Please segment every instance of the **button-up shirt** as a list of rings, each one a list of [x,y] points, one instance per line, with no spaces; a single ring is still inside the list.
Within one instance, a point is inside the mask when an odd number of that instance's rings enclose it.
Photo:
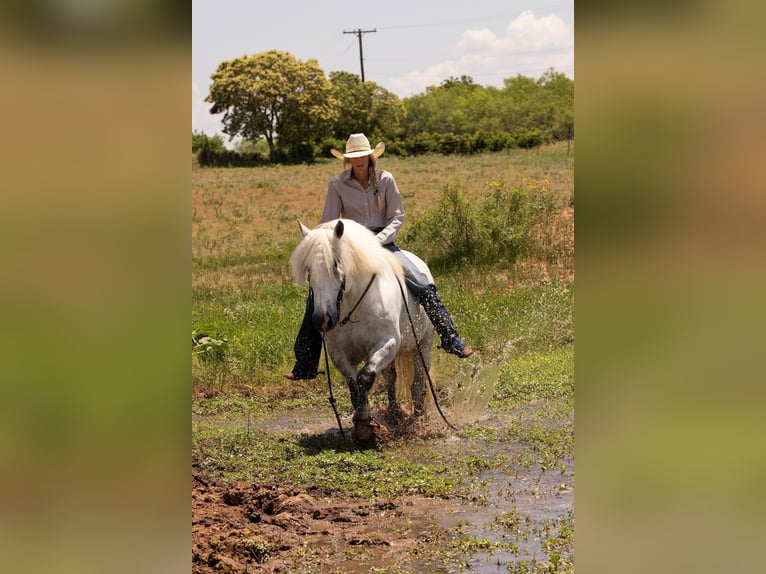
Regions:
[[[377,237],[381,244],[393,243],[405,217],[401,196],[393,175],[388,171],[376,169],[376,177],[379,181],[377,192],[374,188],[374,182],[370,180],[367,189],[363,189],[361,183],[352,176],[353,169],[347,169],[330,180],[321,221],[322,223],[338,218],[352,219],[377,233]],[[380,210],[377,206],[376,192],[380,197]]]

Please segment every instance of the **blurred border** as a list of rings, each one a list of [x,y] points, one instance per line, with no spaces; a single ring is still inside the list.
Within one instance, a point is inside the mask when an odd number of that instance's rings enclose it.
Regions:
[[[2,493],[0,497],[0,559],[8,571],[61,572],[152,572],[189,571],[189,396],[188,313],[190,308],[189,155],[190,5],[174,2],[48,2],[24,0],[3,3],[0,30],[1,108],[3,132],[0,160],[3,175],[0,238],[3,278],[0,287],[3,323],[0,332],[0,424]]]
[[[576,18],[576,116],[578,139],[576,257],[578,283],[576,313],[576,544],[577,568],[585,572],[746,572],[760,569],[759,548],[764,533],[760,487],[766,477],[762,444],[763,424],[762,326],[765,315],[764,218],[766,179],[761,160],[766,146],[762,34],[757,30],[766,8],[754,2],[578,3]]]

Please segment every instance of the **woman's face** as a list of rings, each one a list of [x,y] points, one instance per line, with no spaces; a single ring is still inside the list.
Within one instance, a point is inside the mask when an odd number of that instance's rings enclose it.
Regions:
[[[350,161],[354,169],[362,169],[367,167],[369,162],[369,155],[354,158],[350,158]]]

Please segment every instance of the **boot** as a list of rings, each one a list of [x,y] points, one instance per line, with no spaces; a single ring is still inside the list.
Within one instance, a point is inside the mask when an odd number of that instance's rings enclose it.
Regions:
[[[422,290],[418,298],[418,302],[422,305],[426,313],[433,325],[441,340],[441,347],[447,352],[455,355],[461,358],[467,358],[473,354],[473,350],[462,341],[456,329],[446,308],[440,298],[434,284],[430,284]]]
[[[306,309],[303,320],[294,344],[294,353],[296,358],[296,362],[291,372],[286,374],[285,378],[291,380],[306,380],[316,378],[318,373],[318,367],[321,354],[322,344],[322,339],[320,334],[314,327],[311,320],[313,312],[313,306],[310,299],[307,302]]]

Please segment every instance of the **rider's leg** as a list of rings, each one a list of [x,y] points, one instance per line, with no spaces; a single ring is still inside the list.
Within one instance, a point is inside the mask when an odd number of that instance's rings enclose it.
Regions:
[[[423,307],[441,340],[441,346],[444,350],[461,358],[466,358],[473,354],[473,350],[462,341],[452,321],[449,313],[439,296],[435,283],[430,282],[429,278],[416,267],[399,248],[392,244],[384,246],[394,253],[402,263],[405,274],[405,281],[408,288]]]

